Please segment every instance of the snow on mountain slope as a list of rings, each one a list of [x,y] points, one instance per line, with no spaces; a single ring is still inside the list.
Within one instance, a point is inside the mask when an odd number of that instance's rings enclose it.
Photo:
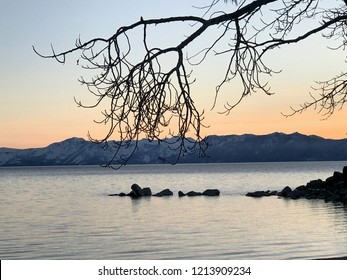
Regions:
[[[256,135],[248,134],[242,135],[210,136],[207,141],[209,146],[206,152],[207,157],[199,158],[198,153],[191,155],[186,155],[180,158],[180,162],[184,163],[197,162],[238,162],[283,161],[331,160],[347,160],[347,139],[336,140],[326,139],[316,136],[307,136],[299,133],[287,134],[277,132],[266,135]],[[0,166],[35,165],[93,165],[106,164],[111,160],[114,150],[111,143],[108,150],[103,149],[100,145],[87,141],[81,138],[71,138],[61,142],[54,143],[44,148],[26,149],[22,150],[7,148],[0,148]],[[148,163],[161,163],[163,158],[171,162],[176,162],[177,156],[174,150],[169,148],[168,144],[164,142],[159,143],[155,141],[151,142],[145,139],[138,141],[136,152],[128,162],[137,164]],[[124,153],[124,155],[129,154],[134,146],[133,142]],[[173,143],[175,139],[167,139]]]

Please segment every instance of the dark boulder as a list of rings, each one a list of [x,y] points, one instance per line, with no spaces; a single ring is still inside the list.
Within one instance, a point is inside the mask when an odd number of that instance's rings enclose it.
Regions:
[[[143,191],[142,193],[142,188],[136,184],[134,184],[131,186],[132,194],[133,195],[129,195],[134,198],[138,198],[144,196]]]
[[[327,188],[332,187],[336,182],[335,178],[332,176],[328,177],[325,181],[325,182],[327,186]]]
[[[316,180],[313,180],[307,183],[306,187],[308,188],[315,189],[321,189],[323,186],[323,181],[320,179]]]
[[[303,197],[307,194],[307,190],[306,186],[300,186],[293,190],[293,191],[291,195],[291,198],[296,199],[302,198]]]
[[[108,194],[108,196],[121,196],[119,197],[129,196],[129,195],[122,192],[118,194]]]
[[[249,192],[245,195],[251,197],[258,198],[262,197],[267,196],[267,193],[264,191],[257,191],[253,192]]]
[[[292,189],[288,186],[286,186],[282,191],[278,193],[278,196],[285,197],[290,197],[292,193]]]
[[[324,199],[326,203],[329,202],[336,202],[337,200],[337,198],[336,194],[331,193],[327,193],[327,194]]]
[[[152,192],[150,188],[146,187],[147,188],[142,188],[143,197],[144,196],[151,196],[152,194]]]
[[[191,191],[187,193],[187,196],[191,197],[200,196],[203,194],[200,192]]]
[[[284,197],[292,199],[297,199],[301,198],[310,199],[318,199],[323,200],[326,202],[340,203],[347,204],[347,166],[345,166],[342,172],[335,171],[331,177],[328,177],[324,182],[320,179],[310,181],[305,185],[300,186],[293,190],[287,186],[281,191],[277,194],[280,197]],[[246,196],[257,197],[270,196],[270,191],[257,191],[255,192],[251,192],[246,194]]]
[[[278,191],[269,191],[271,192],[267,191],[269,192],[269,196],[277,196],[278,195]]]
[[[173,194],[173,192],[169,189],[166,189],[162,190],[162,191],[155,194],[153,196],[159,197],[168,196],[172,196]]]
[[[138,185],[137,184],[133,184],[131,187],[131,191],[132,190],[129,194],[132,198],[139,198],[145,196],[151,196],[152,194],[152,192],[150,188],[146,187],[147,188],[142,188]]]
[[[186,194],[185,194],[181,191],[179,191],[178,194],[179,198],[180,197],[186,196]]]
[[[278,192],[276,191],[272,191],[269,190],[265,191],[261,191],[249,192],[245,195],[247,196],[257,198],[263,197],[274,196],[278,194]]]
[[[337,183],[336,182],[335,186],[337,190],[344,189],[346,189],[347,187],[347,185],[342,181]]]
[[[202,194],[202,195],[209,196],[218,196],[220,195],[220,191],[217,189],[206,189]]]
[[[135,199],[140,197],[133,191],[132,191],[126,196],[131,196],[129,197],[134,198]]]
[[[339,194],[343,196],[347,196],[347,188],[342,188],[338,190],[338,194]]]
[[[308,200],[318,199],[318,195],[313,193],[308,193],[306,194],[305,194],[304,198]]]
[[[344,181],[343,180],[343,173],[336,171],[335,171],[333,175],[334,178],[336,182]]]
[[[180,197],[187,196],[191,197],[200,196],[218,196],[220,195],[220,191],[217,189],[207,189],[203,192],[189,191],[189,192],[185,194],[181,191],[178,192],[178,196]]]
[[[347,166],[344,166],[343,169],[343,179],[346,184],[347,184]]]

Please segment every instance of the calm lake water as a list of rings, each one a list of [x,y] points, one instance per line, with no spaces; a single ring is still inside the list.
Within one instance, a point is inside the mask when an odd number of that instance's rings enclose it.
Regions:
[[[295,187],[317,178],[326,179],[336,170],[341,171],[346,162],[293,162],[285,163],[204,164],[166,165],[145,165],[129,166],[117,171],[94,166],[58,167],[32,167],[0,168],[0,259],[238,259],[308,259],[347,256],[347,207],[340,204],[326,203],[316,200],[288,200],[271,197],[256,199],[245,196],[245,192],[259,190],[279,190],[286,186]],[[109,193],[129,192],[132,183],[150,187],[154,193],[168,187],[176,194],[172,197],[153,197],[133,200],[128,197],[109,197]],[[221,190],[221,197],[177,197],[177,191],[202,191],[208,188],[217,188]]]

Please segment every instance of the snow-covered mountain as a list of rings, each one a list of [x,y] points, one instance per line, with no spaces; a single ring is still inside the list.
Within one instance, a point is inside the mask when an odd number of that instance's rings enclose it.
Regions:
[[[102,149],[97,145],[81,138],[71,138],[64,141],[52,144],[44,148],[22,149],[16,149],[0,148],[0,165],[10,166],[41,165],[43,166],[48,165],[78,165],[99,164],[102,162],[107,162],[110,155],[110,153]]]
[[[236,135],[224,136],[210,136],[209,140],[211,147],[208,152],[215,161],[228,162],[267,162],[290,161],[347,160],[347,139],[337,140],[326,139],[313,135],[309,136],[297,133],[290,134],[276,133],[258,136],[249,134],[240,136]]]
[[[273,133],[266,135],[254,135],[250,134],[240,135],[216,136],[209,136],[207,140],[208,146],[206,153],[207,157],[199,157],[198,153],[181,157],[179,161],[183,163],[198,162],[212,163],[213,162],[259,162],[327,160],[347,160],[347,139],[337,140],[326,139],[316,136],[308,136],[297,133],[290,134],[278,133]],[[112,146],[107,150],[98,145],[80,138],[72,138],[64,141],[52,144],[44,148],[22,149],[0,148],[0,166],[47,165],[91,165],[106,164],[112,159],[113,151]],[[176,151],[169,148],[167,143],[150,142],[146,139],[138,141],[138,148],[128,163],[160,163],[164,159],[170,162],[175,162],[177,158]],[[125,151],[124,156],[128,153]]]

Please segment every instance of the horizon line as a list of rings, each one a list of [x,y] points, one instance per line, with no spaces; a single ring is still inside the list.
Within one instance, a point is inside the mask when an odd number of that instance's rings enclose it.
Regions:
[[[207,138],[210,137],[218,137],[239,136],[251,135],[256,136],[266,136],[274,134],[292,135],[295,134],[303,135],[309,137],[317,137],[328,140],[343,140],[347,139],[347,135],[345,138],[328,138],[315,134],[307,134],[296,131],[294,132],[288,133],[277,131],[261,134],[252,133],[232,134],[213,134],[204,136]],[[81,139],[88,142],[93,142],[83,137],[73,136],[60,140],[51,142],[45,145],[36,146],[32,147],[11,147],[1,146],[0,149],[13,149],[17,150],[36,149],[45,148],[53,144],[61,143],[68,140],[73,139]],[[170,137],[163,137],[163,139],[170,139],[176,137],[174,136]],[[142,138],[138,141],[147,140],[148,140],[148,138]],[[187,139],[192,139],[192,137],[187,137]],[[108,140],[111,141],[120,141],[118,140]]]

